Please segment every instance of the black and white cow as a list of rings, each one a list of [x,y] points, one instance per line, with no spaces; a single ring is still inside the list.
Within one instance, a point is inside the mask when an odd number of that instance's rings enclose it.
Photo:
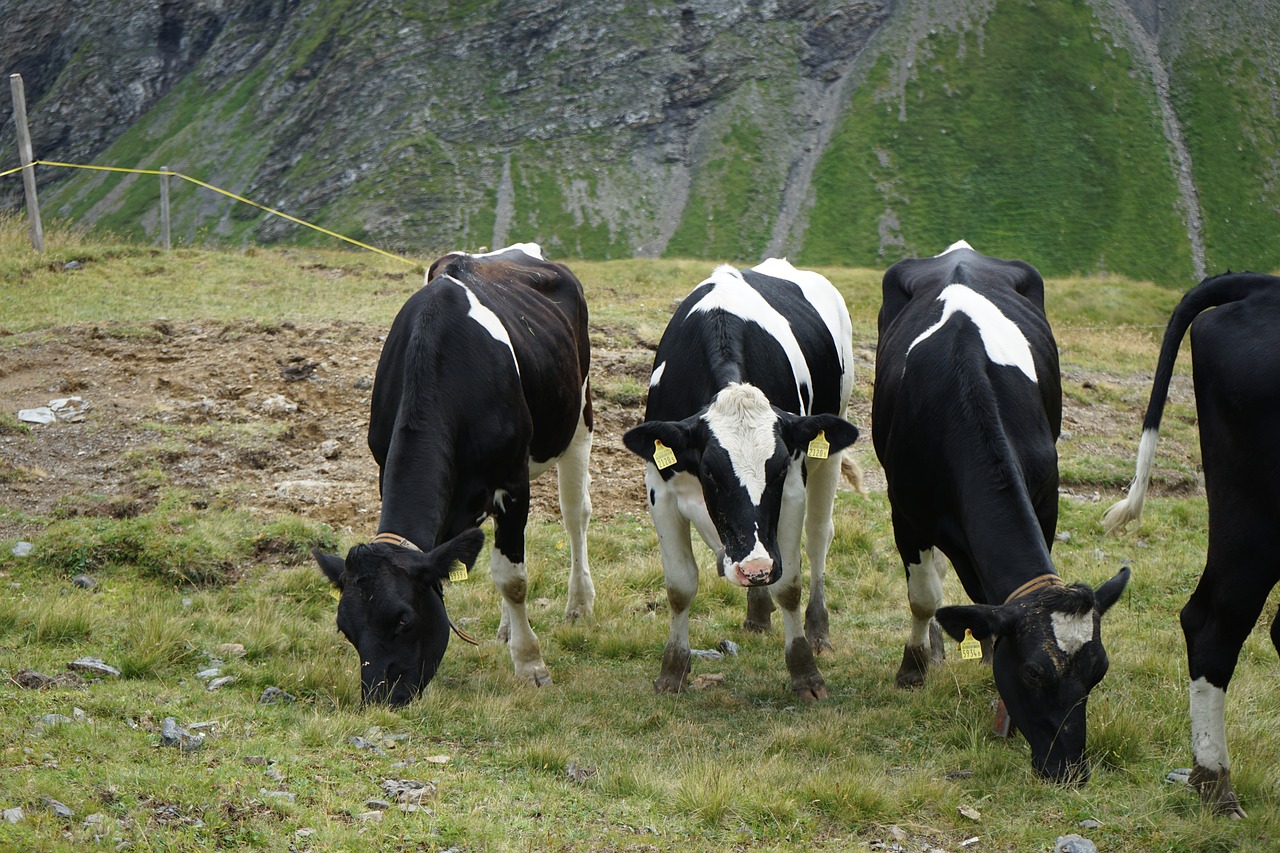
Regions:
[[[841,294],[820,274],[797,269],[783,259],[770,259],[749,270],[720,266],[683,301],[665,330],[655,355],[644,423],[625,433],[625,446],[647,461],[645,478],[651,515],[657,530],[672,620],[656,691],[682,691],[690,668],[689,609],[699,582],[691,540],[690,523],[715,553],[718,571],[734,583],[749,587],[747,627],[765,631],[776,600],[784,615],[786,661],[793,691],[805,700],[825,697],[825,685],[812,651],[830,646],[823,588],[826,555],[833,537],[831,514],[844,448],[856,441],[858,430],[842,418],[853,387],[851,323]],[[801,527],[805,532],[811,572],[810,600],[801,625]]]
[[[1280,576],[1272,539],[1280,525],[1280,358],[1280,277],[1245,272],[1208,278],[1187,293],[1173,313],[1163,339],[1139,445],[1136,475],[1126,498],[1109,509],[1102,522],[1109,531],[1123,530],[1130,521],[1140,522],[1164,406],[1181,340],[1190,326],[1194,384],[1208,511],[1208,546],[1205,570],[1180,616],[1187,646],[1193,757],[1191,782],[1216,814],[1245,817],[1232,785],[1224,719],[1226,692],[1244,642]],[[1278,612],[1269,634],[1280,654],[1280,616]]]
[[[884,275],[872,420],[873,443],[885,471],[897,547],[906,570],[913,627],[896,680],[901,687],[922,685],[929,662],[941,653],[941,637],[930,637],[931,618],[958,640],[968,628],[977,640],[994,639],[992,659],[995,683],[1013,721],[1029,742],[1035,771],[1055,780],[1083,783],[1089,776],[1084,754],[1086,701],[1109,667],[1100,632],[1100,617],[1118,598],[1129,576],[1126,568],[1095,591],[1084,585],[1064,585],[1050,558],[1058,508],[1056,443],[1061,424],[1061,397],[1057,348],[1043,309],[1043,280],[1030,264],[982,256],[961,240],[936,257],[898,261]],[[944,564],[934,549],[948,556],[974,605],[941,607]]]
[[[551,681],[526,611],[525,527],[529,511],[530,481],[555,464],[558,471],[561,513],[567,528],[571,561],[566,619],[591,615],[595,595],[587,561],[586,529],[590,511],[588,462],[592,439],[592,413],[587,375],[590,358],[587,313],[582,286],[566,266],[545,261],[537,244],[519,244],[488,254],[449,253],[431,265],[425,286],[409,298],[394,321],[383,347],[373,389],[368,442],[378,466],[382,506],[376,542],[351,548],[345,561],[334,555],[316,554],[322,570],[341,590],[338,626],[359,651],[363,699],[403,705],[429,682],[449,640],[440,582],[454,557],[473,563],[483,537],[468,533],[490,515],[495,519],[490,573],[503,600],[499,637],[508,641],[517,679],[540,686]]]

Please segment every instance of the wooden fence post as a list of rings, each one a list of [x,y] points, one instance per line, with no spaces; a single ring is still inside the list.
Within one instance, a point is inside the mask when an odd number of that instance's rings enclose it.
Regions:
[[[161,233],[163,249],[167,252],[171,250],[170,219],[169,182],[169,167],[165,165],[160,167],[162,173],[160,177],[161,223]]]
[[[10,80],[18,142],[20,163],[23,168],[23,177],[30,235],[33,247],[38,252],[44,252],[43,236],[34,170],[31,140],[27,122],[24,85],[20,74],[12,72]]]

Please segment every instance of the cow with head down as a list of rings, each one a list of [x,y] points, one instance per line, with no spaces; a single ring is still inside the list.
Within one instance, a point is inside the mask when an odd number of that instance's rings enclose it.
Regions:
[[[784,260],[770,259],[751,269],[718,268],[683,301],[664,332],[655,355],[644,423],[625,433],[624,444],[647,462],[645,478],[649,508],[658,535],[672,623],[655,689],[660,692],[681,692],[690,669],[689,609],[698,587],[698,571],[692,548],[690,524],[715,553],[718,573],[748,590],[747,628],[767,629],[775,602],[782,610],[785,633],[785,657],[794,693],[807,700],[825,697],[826,686],[814,660],[814,651],[830,646],[823,583],[826,555],[833,537],[831,513],[844,450],[856,440],[859,431],[842,418],[853,387],[851,325],[842,297],[822,275],[797,269]],[[811,574],[809,603],[801,622],[801,531],[805,534]]]
[[[1130,575],[1127,568],[1097,588],[1062,582],[1050,558],[1059,505],[1056,445],[1062,419],[1057,347],[1044,312],[1043,280],[1030,264],[982,256],[961,240],[937,257],[899,261],[884,274],[872,417],[873,444],[885,471],[896,545],[906,570],[912,629],[896,679],[900,687],[920,686],[931,661],[941,658],[941,637],[932,626],[933,618],[958,641],[970,633],[979,641],[993,641],[992,663],[996,686],[1012,720],[1030,744],[1033,768],[1045,778],[1083,784],[1089,774],[1085,753],[1087,699],[1109,667],[1100,632],[1100,617],[1116,602]],[[973,605],[941,607],[945,562],[937,551],[948,557]]]
[[[315,553],[321,569],[341,592],[337,624],[359,652],[363,699],[399,705],[411,700],[431,679],[448,643],[450,622],[444,610],[442,582],[454,564],[472,565],[484,539],[477,526],[490,516],[495,520],[490,572],[502,598],[499,637],[507,643],[517,679],[536,686],[551,679],[526,611],[525,528],[530,506],[530,481],[555,465],[570,554],[568,620],[592,614],[594,590],[587,560],[586,528],[590,512],[588,461],[592,440],[592,413],[587,375],[590,357],[586,307],[581,284],[566,266],[545,260],[537,244],[520,244],[486,254],[449,253],[431,265],[425,285],[407,300],[393,323],[380,356],[372,394],[368,443],[378,465],[382,507],[375,541],[352,548],[346,557]]]

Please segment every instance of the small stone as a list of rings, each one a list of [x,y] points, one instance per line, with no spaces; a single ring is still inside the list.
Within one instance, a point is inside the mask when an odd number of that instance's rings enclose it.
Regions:
[[[101,812],[87,815],[82,824],[87,827],[97,827],[105,824],[109,817]]]
[[[221,672],[220,668],[212,667],[196,673],[194,677],[199,680],[208,681],[218,677]]]
[[[184,752],[193,752],[197,750],[203,745],[204,735],[194,734],[177,725],[176,720],[170,716],[162,720],[160,745],[178,747]]]
[[[719,650],[731,657],[736,657],[739,653],[739,648],[738,644],[726,638],[722,638],[718,644]]]
[[[246,651],[244,645],[239,643],[223,643],[218,646],[216,650],[223,656],[236,658],[245,656]]]
[[[259,793],[263,796],[272,799],[290,802],[296,802],[296,794],[285,791],[272,791],[260,788]]]
[[[84,721],[88,718],[86,712],[82,709],[77,707],[73,707],[72,712],[72,718],[76,721]]]
[[[385,751],[375,743],[358,736],[353,736],[348,739],[348,743],[356,749],[370,751],[377,755],[385,755]]]
[[[428,807],[413,803],[402,803],[397,805],[397,809],[402,812],[411,813],[426,813],[430,814],[433,811]]]
[[[25,816],[23,810],[19,807],[14,807],[3,811],[1,816],[4,821],[11,824],[15,824],[23,820]]]
[[[373,384],[372,380],[367,377],[359,377],[353,383],[353,387],[357,390],[367,390],[371,389]]]
[[[690,690],[702,690],[712,686],[722,684],[725,680],[725,675],[721,673],[713,673],[699,675],[692,679],[689,685]]]
[[[82,268],[81,262],[74,260],[66,262],[63,266],[64,271],[74,270],[78,270]]]
[[[1191,768],[1178,768],[1168,773],[1165,778],[1166,783],[1178,785],[1190,785]]]
[[[88,590],[94,590],[98,585],[95,579],[90,576],[84,574],[80,574],[72,578],[72,582],[76,587]]]
[[[379,811],[385,811],[391,808],[391,803],[385,800],[377,799],[371,799],[365,802],[365,806],[367,809]]]
[[[235,676],[220,676],[209,681],[206,686],[207,691],[214,691],[233,683],[237,680]]]
[[[273,766],[265,768],[264,774],[269,778],[279,783],[284,781],[286,777],[286,774],[278,768]]]
[[[1071,540],[1071,536],[1070,532],[1066,531],[1062,531],[1055,534],[1055,540],[1062,542],[1068,542]]]
[[[887,831],[889,835],[896,843],[901,844],[905,843],[908,839],[907,833],[899,827],[895,825],[889,827]]]
[[[117,669],[108,665],[100,659],[91,657],[81,657],[67,664],[68,669],[82,671],[91,673],[95,675],[106,675],[118,677],[121,672]]]
[[[242,760],[246,765],[261,766],[266,766],[271,762],[265,756],[253,755],[244,756]]]
[[[1078,822],[1077,826],[1086,829],[1096,829],[1101,827],[1102,823],[1094,819],[1086,819]]]
[[[296,697],[281,689],[273,686],[268,686],[263,692],[259,700],[259,704],[269,705],[269,704],[292,703],[296,702]]]
[[[1058,837],[1055,842],[1054,853],[1099,853],[1095,843],[1073,833]]]
[[[341,445],[335,440],[330,439],[321,443],[318,447],[319,452],[323,458],[332,460],[338,458],[341,454]]]
[[[724,653],[714,650],[693,649],[689,652],[692,656],[702,660],[719,661],[724,659]]]
[[[383,820],[384,814],[382,811],[371,811],[362,813],[356,815],[356,820],[363,822],[379,822]]]
[[[47,714],[41,718],[40,722],[47,726],[55,726],[72,723],[71,718],[61,714]]]
[[[204,721],[190,724],[186,727],[189,731],[202,733],[204,732],[211,731],[221,724],[217,721]]]
[[[963,816],[973,821],[981,821],[981,813],[976,809],[970,806],[962,805],[957,808],[957,811]]]
[[[24,557],[29,555],[33,551],[34,546],[31,542],[19,541],[12,546],[11,553],[16,557]]]
[[[74,812],[67,806],[59,801],[49,798],[42,798],[43,805],[57,817],[68,820],[74,817]]]
[[[312,837],[315,833],[315,829],[308,827],[303,827],[295,830],[295,836],[303,838]]]

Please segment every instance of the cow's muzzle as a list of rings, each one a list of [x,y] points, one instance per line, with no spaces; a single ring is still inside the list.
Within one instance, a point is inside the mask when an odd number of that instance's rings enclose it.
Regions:
[[[751,559],[740,562],[728,562],[725,573],[726,577],[733,582],[742,586],[759,586],[771,584],[777,580],[776,566],[772,559]]]

